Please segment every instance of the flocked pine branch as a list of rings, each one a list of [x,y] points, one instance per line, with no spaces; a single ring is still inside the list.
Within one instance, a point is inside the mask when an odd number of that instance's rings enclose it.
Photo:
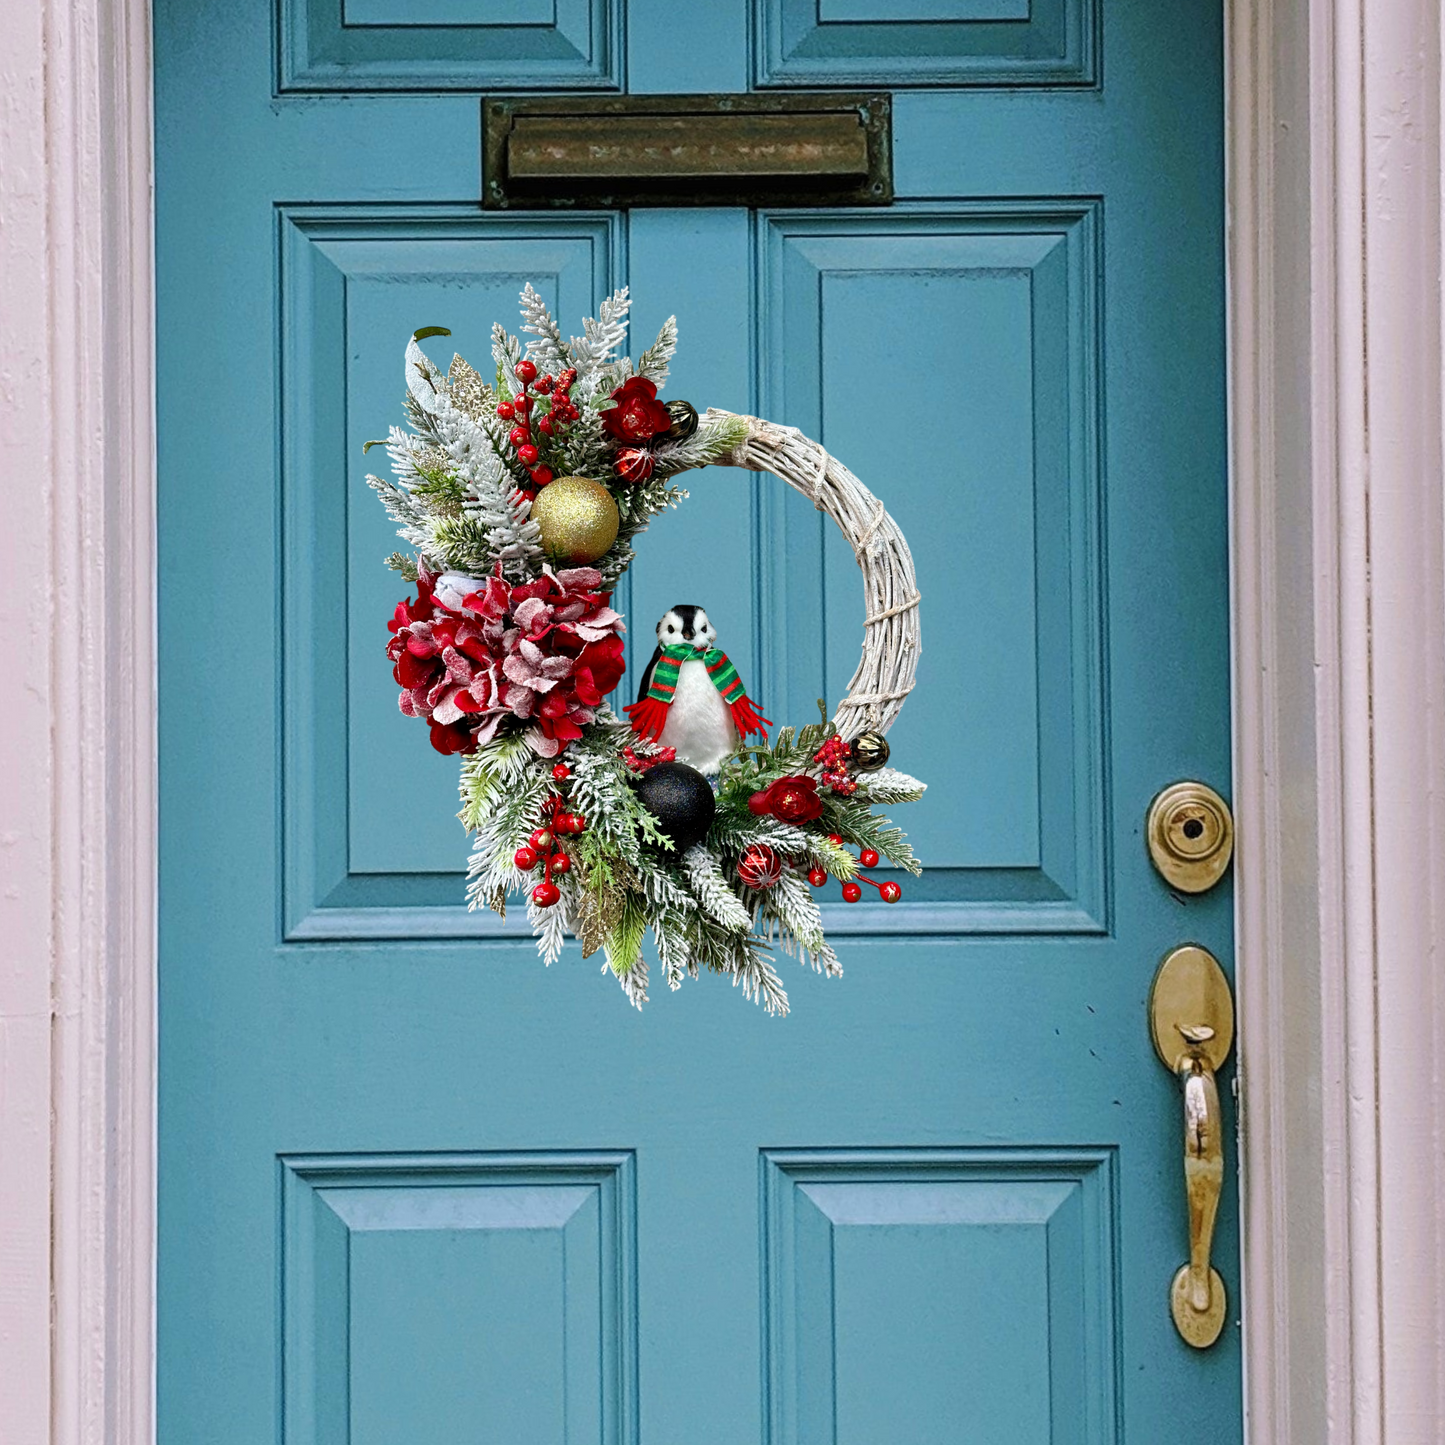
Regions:
[[[604,300],[599,307],[597,318],[584,318],[582,338],[572,337],[567,348],[571,363],[578,371],[578,386],[573,390],[585,397],[598,390],[602,371],[615,352],[625,341],[627,332],[626,316],[631,304],[627,286],[623,287]]]
[[[645,958],[639,955],[631,969],[619,977],[619,982],[630,1003],[640,1010],[647,1001],[648,967]]]
[[[691,891],[713,919],[730,931],[748,931],[751,927],[752,917],[729,885],[716,857],[701,845],[694,845],[682,855],[681,863]]]
[[[655,465],[654,476],[659,479],[716,462],[731,452],[746,439],[747,423],[741,416],[703,418],[692,436],[678,442],[662,443],[654,448]]]
[[[697,976],[697,969],[688,949],[685,915],[664,909],[654,915],[652,927],[659,958],[669,988],[675,990],[681,986],[685,975]]]
[[[566,937],[566,920],[563,908],[560,904],[547,908],[540,908],[529,899],[527,903],[527,914],[537,940],[538,953],[548,967],[560,956]]]
[[[643,352],[637,363],[636,374],[654,382],[660,389],[667,379],[670,363],[676,351],[678,336],[676,316],[669,316],[662,327],[655,342]]]
[[[521,359],[521,347],[516,337],[510,335],[500,322],[495,322],[492,329],[492,352],[499,379],[509,393],[514,395],[521,389],[515,370],[517,362]]]
[[[868,801],[883,805],[920,800],[926,790],[926,784],[898,770],[886,767],[875,772],[861,775],[859,779],[859,791]]]
[[[564,368],[566,348],[559,329],[544,300],[528,281],[521,294],[522,332],[533,337],[526,345],[526,354],[538,367],[541,372],[558,372]]]
[[[440,448],[448,472],[465,486],[461,516],[443,511],[428,513],[425,524],[430,532],[430,555],[471,573],[484,572],[500,561],[504,573],[519,581],[535,574],[543,559],[539,526],[530,519],[530,501],[514,487],[512,477],[482,425],[465,415],[452,401],[438,371],[413,338],[406,351],[409,396],[426,418],[430,445]],[[414,477],[402,480],[416,494],[414,449],[401,456],[392,451],[399,463],[413,467]]]
[[[761,1001],[768,1013],[777,1016],[785,1016],[789,1010],[787,994],[771,960],[759,941],[752,934],[737,940],[735,957],[732,969],[735,986],[741,984],[745,997],[754,1001]]]

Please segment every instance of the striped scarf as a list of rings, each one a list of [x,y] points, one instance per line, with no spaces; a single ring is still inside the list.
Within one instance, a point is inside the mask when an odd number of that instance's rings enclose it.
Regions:
[[[706,650],[685,643],[666,646],[654,669],[647,697],[671,705],[681,665],[686,661],[703,661],[714,686],[729,706],[746,696],[745,688],[736,670],[725,653],[717,648]]]
[[[706,667],[710,680],[730,710],[735,724],[743,736],[754,731],[765,737],[769,721],[760,715],[747,695],[741,678],[725,653],[717,648],[705,650],[685,643],[665,646],[654,668],[646,698],[624,710],[629,715],[634,731],[655,739],[660,735],[666,720],[666,713],[673,700],[681,665],[688,661],[701,661]]]

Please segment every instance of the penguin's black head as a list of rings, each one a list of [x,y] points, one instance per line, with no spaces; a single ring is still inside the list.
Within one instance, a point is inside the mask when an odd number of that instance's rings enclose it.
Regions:
[[[656,633],[659,644],[665,646],[686,643],[705,648],[711,646],[717,635],[702,607],[691,604],[677,604],[670,608],[658,624]]]

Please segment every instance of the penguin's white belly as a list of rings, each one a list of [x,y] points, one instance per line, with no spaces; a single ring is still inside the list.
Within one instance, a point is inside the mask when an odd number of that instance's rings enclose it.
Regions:
[[[713,684],[703,663],[695,660],[681,663],[674,696],[659,741],[664,746],[675,749],[678,760],[708,774],[717,773],[723,759],[738,745],[738,735],[730,710]]]

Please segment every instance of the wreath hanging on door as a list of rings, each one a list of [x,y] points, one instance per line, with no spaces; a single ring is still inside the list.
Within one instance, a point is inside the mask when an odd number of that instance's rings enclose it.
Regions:
[[[386,442],[396,480],[368,477],[410,549],[387,560],[417,591],[395,608],[387,649],[404,714],[427,721],[433,747],[461,757],[461,820],[473,836],[467,900],[503,914],[508,894],[523,889],[541,957],[553,962],[570,930],[588,957],[600,948],[633,1004],[646,1001],[648,931],[669,987],[704,968],[727,975],[774,1014],[787,1012],[787,996],[768,952],[772,942],[830,977],[842,973],[812,890],[839,880],[845,902],[859,902],[865,883],[886,903],[900,899],[900,884],[867,875],[882,859],[916,876],[921,870],[903,833],[875,809],[920,798],[925,785],[889,766],[885,734],[914,684],[920,637],[914,568],[904,537],[881,503],[840,463],[794,428],[658,397],[677,345],[675,317],[634,364],[624,355],[628,291],[616,292],[569,342],[530,283],[520,296],[526,345],[495,324],[490,382],[458,355],[443,373],[419,346],[446,328],[418,330],[405,351],[407,429],[393,427]],[[610,605],[611,592],[634,558],[632,543],[653,517],[687,498],[671,479],[714,462],[777,475],[831,516],[852,546],[863,575],[866,611],[862,660],[833,716],[775,735],[723,650],[703,607],[679,603],[662,618],[638,699],[619,719],[603,702],[624,675],[623,619]]]

